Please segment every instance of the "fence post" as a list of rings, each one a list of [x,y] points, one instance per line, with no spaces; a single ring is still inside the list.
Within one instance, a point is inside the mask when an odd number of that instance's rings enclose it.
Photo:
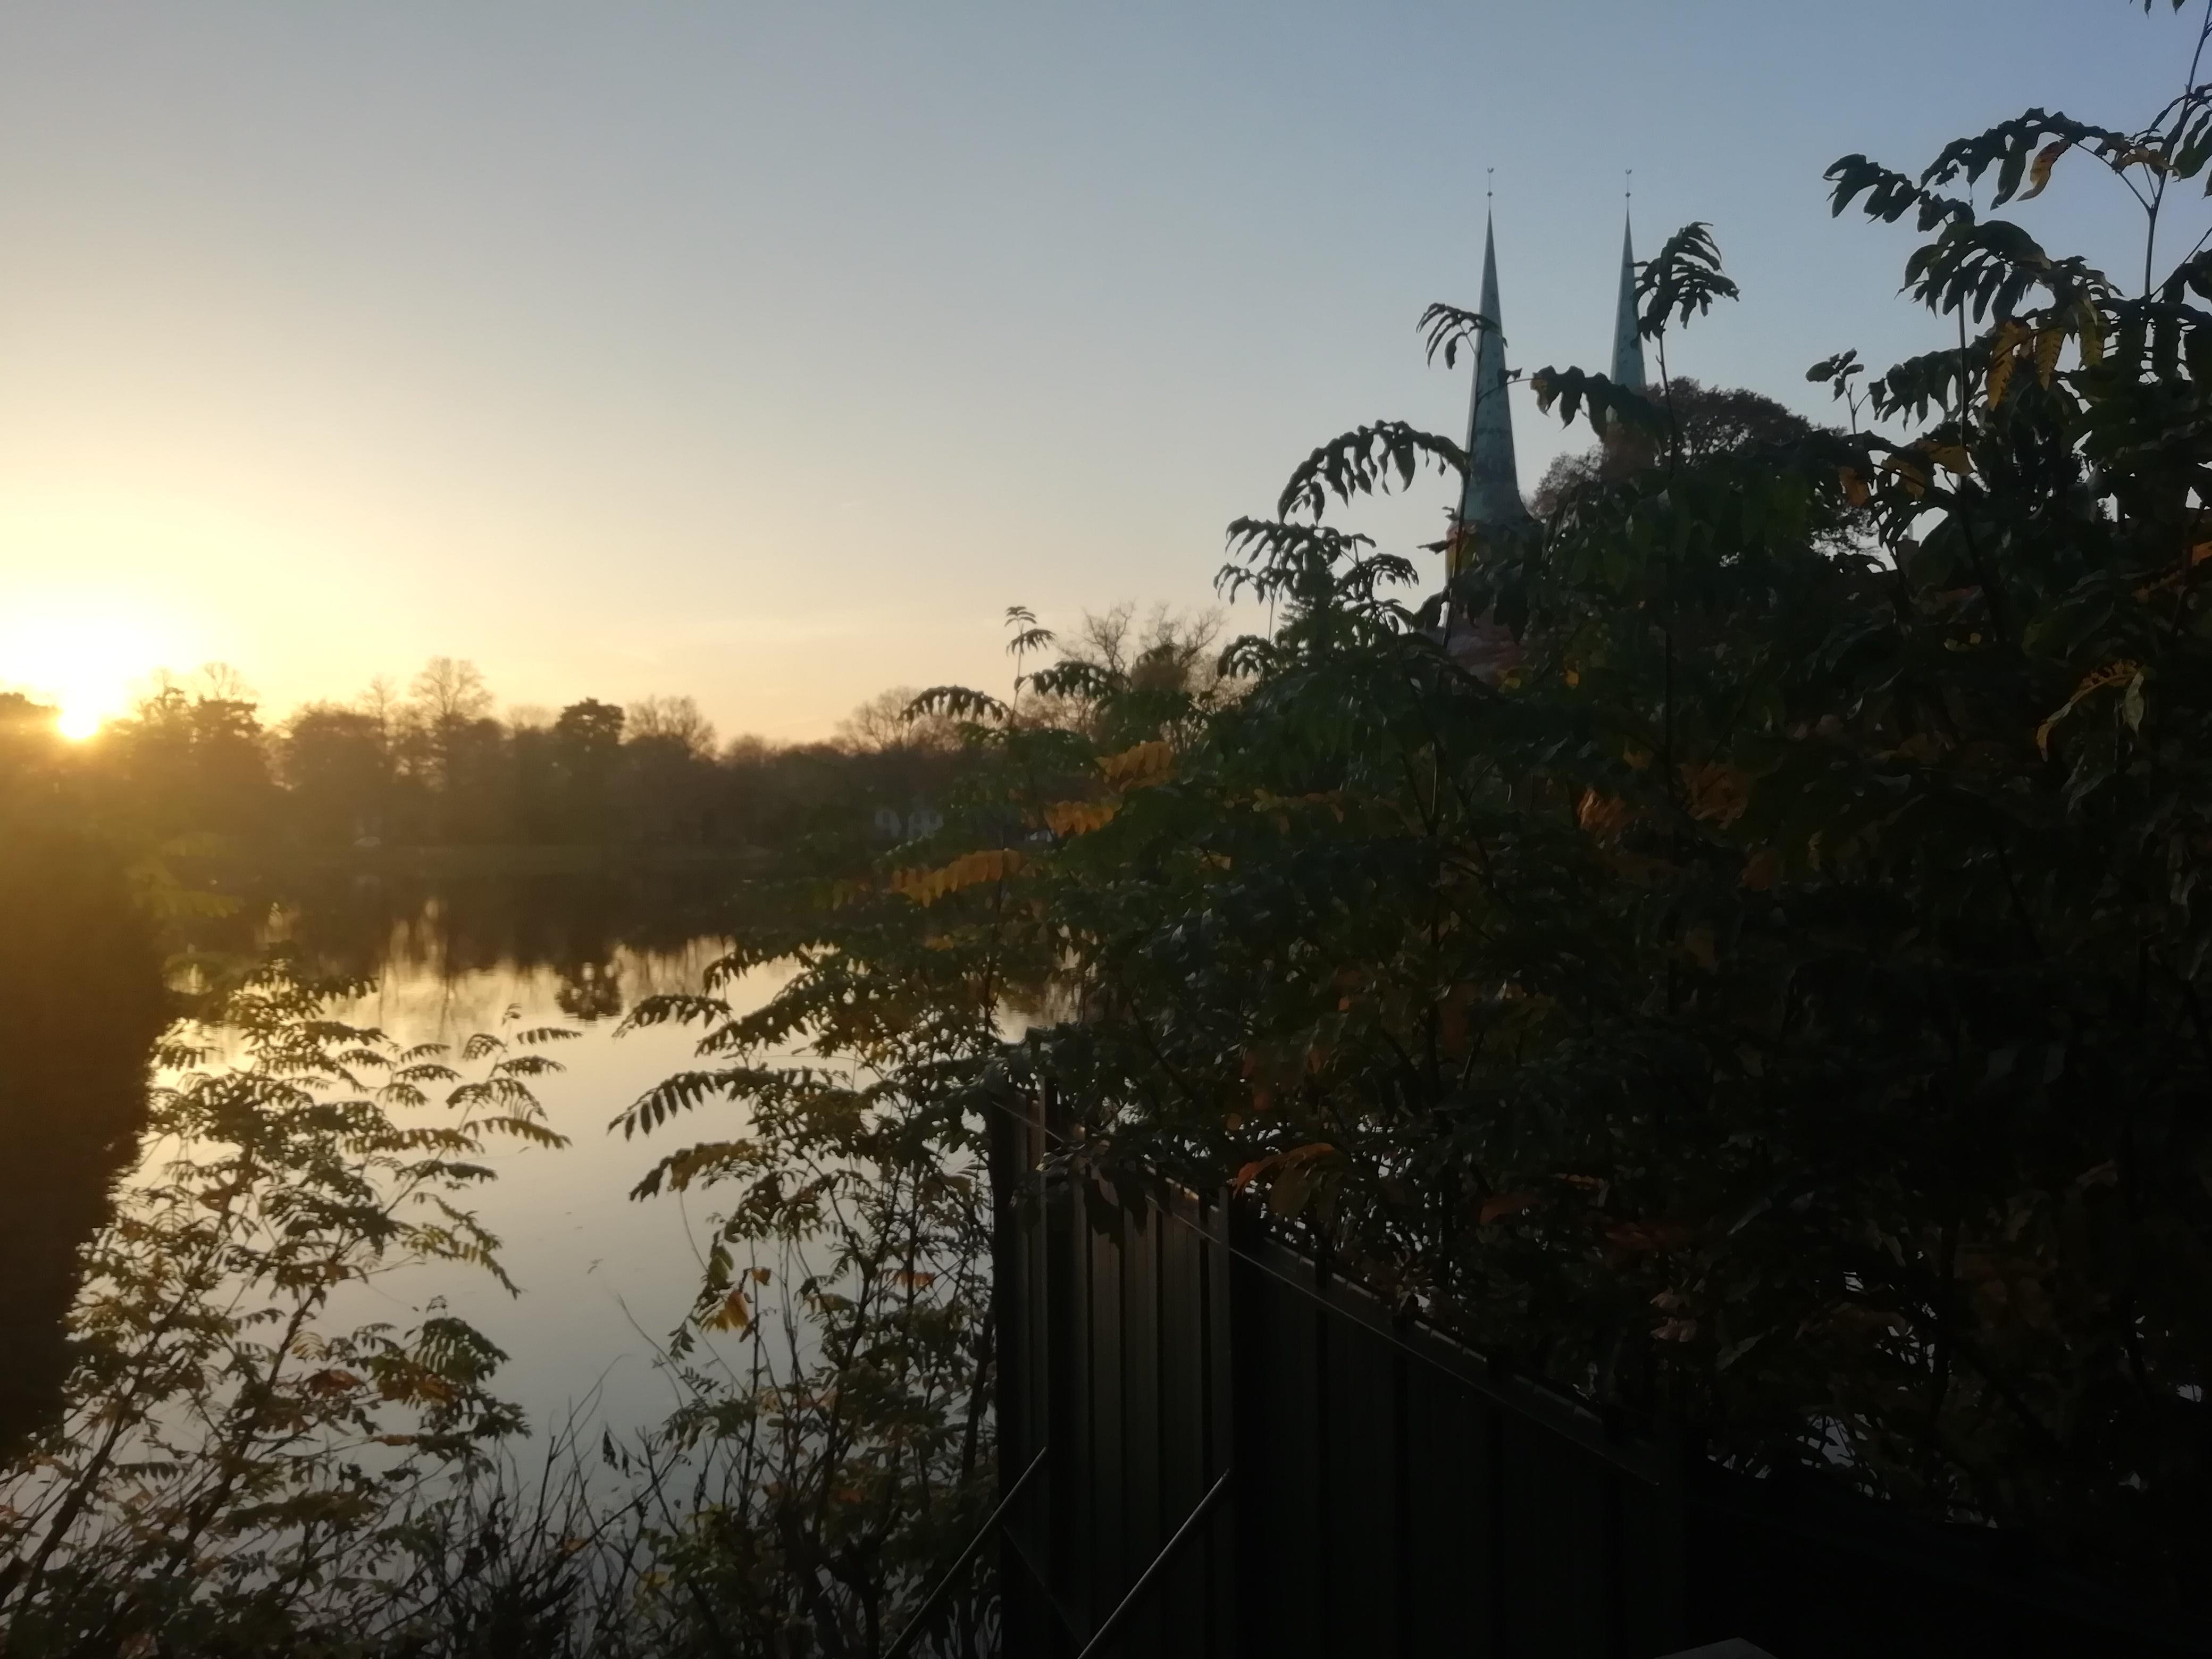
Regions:
[[[1023,1565],[1017,1538],[1022,1516],[1009,1504],[1018,1487],[1036,1473],[1033,1463],[1048,1441],[1029,1413],[1032,1385],[1030,1340],[1036,1290],[1028,1260],[1024,1200],[1034,1167],[1034,1110],[1026,1094],[1011,1088],[994,1093],[986,1109],[988,1168],[993,1205],[994,1405],[1000,1505],[1006,1516],[995,1540],[1000,1608],[1001,1648],[1009,1653],[1037,1651],[1049,1617],[1040,1590]],[[1034,1514],[1037,1504],[1031,1496],[1025,1509]]]

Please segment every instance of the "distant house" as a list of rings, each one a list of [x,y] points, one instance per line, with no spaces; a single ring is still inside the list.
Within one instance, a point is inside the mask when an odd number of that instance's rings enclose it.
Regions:
[[[918,840],[935,834],[942,829],[945,820],[942,812],[927,802],[916,801],[903,811],[888,805],[879,805],[872,811],[872,824],[878,839],[889,842]]]

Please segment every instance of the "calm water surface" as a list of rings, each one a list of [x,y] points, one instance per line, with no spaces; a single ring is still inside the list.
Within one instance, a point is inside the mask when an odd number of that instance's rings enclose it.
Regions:
[[[632,1200],[628,1191],[656,1159],[691,1140],[742,1133],[741,1109],[720,1103],[628,1141],[609,1123],[653,1083],[693,1065],[697,1029],[655,1028],[617,1036],[623,1012],[652,994],[696,990],[742,920],[708,889],[685,891],[574,878],[396,891],[372,884],[272,907],[263,935],[291,939],[310,966],[377,977],[374,991],[337,1012],[342,1019],[379,1028],[401,1043],[441,1042],[456,1050],[471,1035],[559,1024],[578,1036],[545,1048],[565,1069],[532,1082],[550,1124],[573,1143],[556,1152],[495,1140],[485,1159],[499,1176],[473,1195],[478,1216],[502,1242],[501,1260],[521,1293],[513,1297],[481,1272],[445,1266],[404,1270],[352,1292],[336,1317],[411,1324],[439,1298],[508,1353],[503,1388],[541,1427],[581,1412],[620,1431],[658,1421],[678,1400],[675,1381],[653,1364],[659,1344],[680,1323],[695,1294],[716,1201],[712,1193]],[[755,970],[725,993],[738,1006],[757,1006],[789,976],[781,967]]]

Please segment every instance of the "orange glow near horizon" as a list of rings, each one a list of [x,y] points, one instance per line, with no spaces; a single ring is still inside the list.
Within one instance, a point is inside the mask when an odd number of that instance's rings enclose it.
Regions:
[[[86,597],[76,603],[31,602],[0,617],[0,689],[16,690],[57,708],[56,730],[66,739],[79,742],[93,736],[103,724],[129,711],[134,688],[160,660],[155,629],[126,610]]]

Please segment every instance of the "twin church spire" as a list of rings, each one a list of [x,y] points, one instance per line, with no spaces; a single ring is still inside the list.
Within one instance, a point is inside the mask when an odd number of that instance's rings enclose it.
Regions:
[[[1610,377],[1615,384],[1639,392],[1647,387],[1637,302],[1636,267],[1632,248],[1632,225],[1625,215],[1623,247]]]
[[[1480,313],[1491,323],[1478,337],[1467,446],[1468,465],[1456,517],[1466,532],[1509,526],[1526,520],[1516,462],[1495,252],[1494,222],[1486,220]],[[1636,276],[1632,225],[1625,224],[1610,377],[1616,384],[1641,392],[1647,385],[1636,301]]]
[[[1526,517],[1518,484],[1505,362],[1494,239],[1494,222],[1486,220],[1483,272],[1479,311],[1488,324],[1478,335],[1467,450],[1468,463],[1457,516],[1460,525],[1470,527],[1501,527]]]

